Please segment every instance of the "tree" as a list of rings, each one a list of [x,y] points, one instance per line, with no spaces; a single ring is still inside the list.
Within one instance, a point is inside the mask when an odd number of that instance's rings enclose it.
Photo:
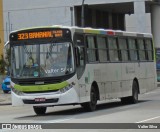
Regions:
[[[7,49],[6,50],[6,55],[4,59],[6,63],[6,66],[9,67],[11,66],[11,60],[10,62],[11,58],[11,49],[9,48]]]
[[[10,62],[11,58],[11,49],[9,48],[7,49],[6,50],[5,58],[2,54],[0,60],[0,73],[2,76],[3,74],[4,76],[6,69],[8,73],[11,65],[11,60]]]
[[[4,59],[3,55],[1,55],[0,62],[0,74],[4,75],[5,73],[5,68],[7,64],[6,63]]]

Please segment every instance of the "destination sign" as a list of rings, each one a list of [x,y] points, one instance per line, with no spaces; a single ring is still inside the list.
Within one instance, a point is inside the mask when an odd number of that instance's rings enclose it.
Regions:
[[[33,39],[37,39],[52,38],[63,37],[63,31],[61,30],[53,30],[51,31],[42,31],[30,32],[18,33],[17,36],[17,40],[22,40]]]

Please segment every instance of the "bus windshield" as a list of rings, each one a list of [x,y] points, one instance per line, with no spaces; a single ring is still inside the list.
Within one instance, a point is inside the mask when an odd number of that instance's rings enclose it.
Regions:
[[[36,43],[28,43],[26,42],[22,43],[11,46],[11,52],[12,56],[11,60],[12,64],[12,69],[11,73],[12,77],[17,78],[31,78],[46,77],[50,77],[63,76],[64,75],[73,73],[75,68],[74,67],[73,50],[72,45],[70,42],[58,43],[46,43],[42,44]]]

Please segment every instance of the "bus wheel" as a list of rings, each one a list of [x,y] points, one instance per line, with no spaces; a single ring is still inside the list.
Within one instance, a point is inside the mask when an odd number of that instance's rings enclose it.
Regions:
[[[130,98],[130,103],[134,104],[138,102],[138,92],[139,94],[138,89],[138,85],[136,81],[133,81],[132,90],[132,96]]]
[[[139,94],[138,89],[138,85],[136,81],[133,81],[132,88],[132,96],[126,97],[121,98],[122,105],[123,104],[134,104],[138,102],[138,92]]]
[[[97,93],[95,88],[94,87],[94,86],[91,87],[90,98],[90,102],[82,103],[81,105],[85,110],[90,112],[95,110],[96,109],[97,99]]]
[[[44,115],[46,112],[47,107],[38,107],[34,106],[33,108],[35,113],[38,115]]]

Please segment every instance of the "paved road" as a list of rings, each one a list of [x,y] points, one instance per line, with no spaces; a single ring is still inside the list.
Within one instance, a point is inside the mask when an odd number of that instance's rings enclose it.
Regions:
[[[122,105],[120,101],[118,100],[110,101],[102,103],[104,104],[99,104],[96,111],[94,112],[84,112],[84,110],[79,106],[64,106],[54,107],[48,108],[47,113],[45,116],[36,116],[31,107],[12,107],[11,105],[6,105],[7,103],[9,104],[10,96],[10,94],[4,95],[6,98],[8,95],[8,103],[6,100],[6,104],[1,101],[0,108],[0,123],[53,123],[160,123],[160,89],[158,89],[150,93],[142,95],[140,95],[139,100],[140,100],[138,104],[130,105]],[[103,131],[105,132],[106,130],[93,130],[93,132],[96,131]],[[121,131],[135,131],[133,130],[120,130]],[[66,130],[72,132],[73,130]],[[78,132],[81,130],[76,130]],[[154,131],[158,131],[160,130],[154,130]],[[90,131],[92,130],[88,130],[86,131]],[[108,130],[107,131],[111,131],[112,130]],[[118,131],[118,130],[114,130],[114,131]],[[152,132],[153,130],[152,130],[149,130]],[[147,130],[142,130],[145,131]]]

